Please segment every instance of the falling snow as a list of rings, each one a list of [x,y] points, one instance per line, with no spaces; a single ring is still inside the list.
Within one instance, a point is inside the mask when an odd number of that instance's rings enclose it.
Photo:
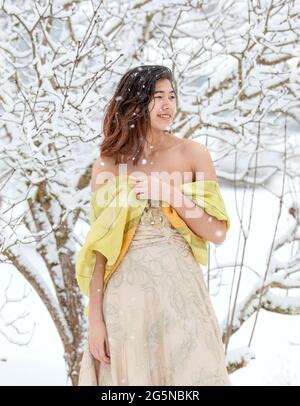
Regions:
[[[99,144],[104,139],[101,131],[106,103],[114,94],[119,77],[138,61],[143,65],[158,63],[173,69],[181,97],[179,113],[174,124],[175,135],[207,146],[214,161],[219,181],[234,222],[232,230],[220,246],[211,245],[209,275],[205,274],[219,315],[227,321],[231,283],[237,301],[233,321],[235,331],[228,356],[229,362],[250,362],[249,349],[235,350],[235,345],[248,339],[246,332],[257,305],[255,293],[263,283],[263,275],[267,273],[267,283],[287,287],[267,292],[262,299],[265,308],[255,333],[262,332],[255,344],[263,356],[280,335],[290,328],[282,328],[285,311],[296,320],[299,316],[298,268],[299,212],[299,124],[299,33],[297,29],[299,10],[297,2],[272,2],[272,14],[267,1],[260,2],[260,7],[250,11],[246,0],[235,2],[227,9],[222,2],[204,2],[204,10],[191,8],[191,2],[181,3],[185,13],[179,13],[180,5],[166,1],[163,13],[157,9],[158,2],[144,2],[139,9],[132,8],[130,2],[104,2],[99,15],[92,21],[94,2],[74,2],[67,0],[52,0],[52,7],[43,8],[43,2],[24,0],[24,11],[14,1],[3,2],[1,32],[3,57],[0,62],[1,74],[1,164],[0,172],[2,248],[12,247],[12,253],[20,262],[28,280],[34,280],[51,304],[56,319],[60,324],[70,347],[74,341],[74,335],[83,328],[84,319],[79,319],[77,330],[71,327],[59,303],[57,291],[62,291],[61,302],[65,300],[65,284],[67,273],[58,255],[67,255],[72,264],[87,232],[90,191],[90,168],[99,155]],[[44,348],[58,348],[55,357],[61,357],[62,345],[57,336],[50,340],[49,331],[55,327],[49,317],[49,325],[38,333],[41,348],[32,352],[43,360],[51,357]],[[141,99],[147,96],[152,69],[138,67],[127,90]],[[259,358],[252,367],[234,373],[258,381]],[[15,374],[20,373],[22,383],[28,378],[18,359],[10,384],[16,384]],[[52,383],[56,373],[35,374]],[[7,347],[7,365],[12,362],[14,347]],[[237,266],[242,276],[238,289],[234,277]],[[74,314],[81,315],[80,301],[75,301]],[[121,19],[117,18],[119,9],[122,13],[128,7],[129,12]],[[142,15],[155,15],[150,24]],[[94,31],[87,31],[91,21],[96,23]],[[114,102],[124,102],[124,96],[116,96]],[[60,224],[64,224],[66,233],[59,234]],[[264,324],[273,317],[270,329]],[[202,167],[201,158],[192,162]],[[273,371],[263,366],[266,376]],[[116,16],[120,29],[115,30],[115,21]],[[38,297],[33,308],[41,305]],[[59,251],[56,243],[64,241]],[[295,345],[292,351],[294,359],[297,350]],[[283,344],[278,340],[277,347],[281,349]],[[41,253],[45,243],[45,258]],[[275,325],[274,335],[268,335]],[[287,116],[287,135],[284,127]]]

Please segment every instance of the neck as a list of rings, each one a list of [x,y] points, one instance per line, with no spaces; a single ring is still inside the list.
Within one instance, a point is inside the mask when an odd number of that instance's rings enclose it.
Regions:
[[[167,133],[161,130],[155,130],[153,129],[147,134],[146,139],[146,143],[144,149],[145,154],[146,153],[150,153],[154,151],[152,150],[157,150],[165,144]]]

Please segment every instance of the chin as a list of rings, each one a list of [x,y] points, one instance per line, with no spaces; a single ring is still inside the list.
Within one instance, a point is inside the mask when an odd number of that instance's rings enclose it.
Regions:
[[[155,126],[154,128],[159,131],[167,132],[171,132],[171,125],[169,124],[168,124],[161,126],[162,125],[158,126]]]

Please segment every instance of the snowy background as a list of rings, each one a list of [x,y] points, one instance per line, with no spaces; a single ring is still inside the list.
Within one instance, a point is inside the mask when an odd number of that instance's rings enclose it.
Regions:
[[[299,27],[300,3],[296,1],[265,0],[215,1],[179,0],[175,2],[153,0],[142,1],[0,0],[0,229],[0,385],[76,385],[79,358],[85,336],[84,303],[75,281],[75,257],[87,231],[91,165],[97,157],[102,135],[101,127],[104,108],[121,76],[132,67],[145,64],[161,64],[172,68],[180,104],[172,130],[179,137],[191,138],[208,146],[214,160],[221,189],[232,224],[226,241],[219,246],[210,245],[210,265],[203,269],[223,333],[231,331],[227,351],[228,362],[235,371],[230,375],[233,385],[300,385],[300,274],[299,186],[300,168],[299,78],[300,54]]]

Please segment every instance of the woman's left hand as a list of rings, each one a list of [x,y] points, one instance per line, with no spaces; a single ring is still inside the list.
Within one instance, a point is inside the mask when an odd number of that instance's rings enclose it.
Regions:
[[[142,176],[136,177],[136,185],[134,186],[134,190],[136,194],[137,199],[147,199],[163,201],[169,202],[171,197],[172,187],[169,183],[162,181],[158,176],[154,175],[146,175]]]

